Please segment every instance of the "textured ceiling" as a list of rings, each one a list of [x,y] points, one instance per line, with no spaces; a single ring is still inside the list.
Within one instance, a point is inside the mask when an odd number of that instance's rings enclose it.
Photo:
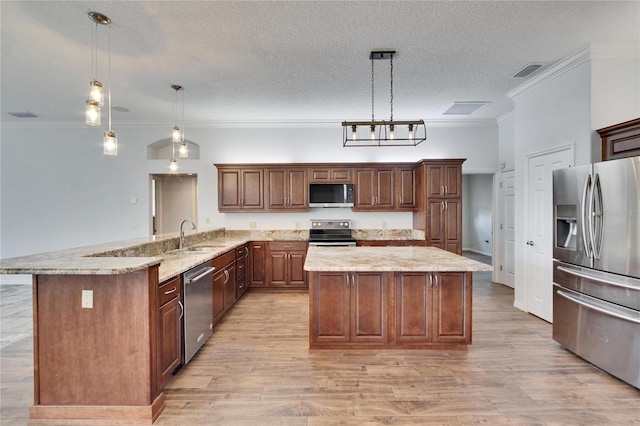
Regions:
[[[3,123],[82,122],[91,72],[91,47],[95,24],[86,16],[91,9],[109,15],[113,25],[98,28],[99,55],[98,79],[107,85],[106,50],[109,27],[111,32],[113,105],[130,111],[113,111],[114,123],[160,124],[172,120],[173,83],[184,85],[185,122],[251,122],[272,121],[313,122],[367,119],[371,116],[371,50],[390,49],[398,51],[394,61],[394,119],[493,119],[513,109],[506,93],[526,81],[510,77],[531,61],[552,64],[593,42],[640,42],[640,3],[602,1],[532,2],[508,1],[350,2],[307,1],[296,2],[128,1],[1,1],[0,5],[1,23],[1,118]],[[376,119],[389,118],[389,61],[375,61]],[[456,101],[487,101],[491,102],[470,116],[442,115]],[[18,119],[7,113],[28,111],[39,118]]]

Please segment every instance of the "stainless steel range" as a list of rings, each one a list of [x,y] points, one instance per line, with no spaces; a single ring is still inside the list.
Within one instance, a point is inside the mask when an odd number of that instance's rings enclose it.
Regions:
[[[311,228],[309,234],[309,246],[356,246],[356,239],[352,236],[351,227],[351,221],[347,219],[313,219],[311,222]]]

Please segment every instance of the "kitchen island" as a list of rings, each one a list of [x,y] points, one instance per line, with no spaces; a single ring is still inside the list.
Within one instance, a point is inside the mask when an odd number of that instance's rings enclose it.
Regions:
[[[309,345],[311,349],[326,348],[342,349],[351,348],[465,348],[472,340],[472,271],[492,271],[491,266],[433,247],[309,247],[304,269],[308,272],[310,313],[309,330]]]

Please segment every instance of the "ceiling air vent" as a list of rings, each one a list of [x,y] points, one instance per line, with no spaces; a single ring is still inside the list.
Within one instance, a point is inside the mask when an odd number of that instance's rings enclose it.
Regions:
[[[37,118],[38,116],[30,112],[26,111],[22,112],[8,112],[9,115],[19,118]]]
[[[544,65],[545,64],[537,63],[530,63],[523,68],[512,76],[512,78],[523,78],[528,77],[528,76],[536,71]]]
[[[484,101],[456,101],[450,108],[443,113],[445,115],[469,115],[488,104],[490,102]]]

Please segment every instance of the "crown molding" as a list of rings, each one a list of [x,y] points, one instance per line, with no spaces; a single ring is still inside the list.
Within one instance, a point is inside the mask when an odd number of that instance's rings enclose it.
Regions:
[[[512,110],[498,117],[497,118],[496,120],[498,124],[502,123],[504,121],[512,118],[515,116],[515,112]]]
[[[548,69],[512,90],[506,94],[513,100],[514,100],[548,83],[554,79],[582,64],[594,58],[635,58],[640,57],[640,44],[636,43],[604,43],[594,42],[584,47],[549,67]]]

